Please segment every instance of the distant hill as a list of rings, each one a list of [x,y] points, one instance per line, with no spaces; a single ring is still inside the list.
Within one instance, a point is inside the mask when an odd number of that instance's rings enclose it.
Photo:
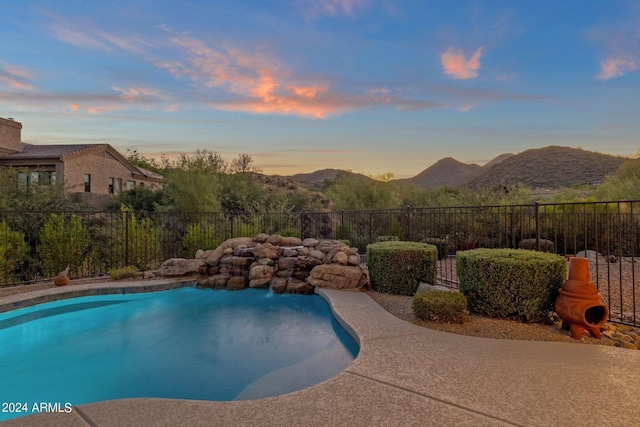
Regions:
[[[518,154],[512,155],[488,168],[484,167],[482,171],[471,178],[467,183],[468,188],[476,188],[489,187],[495,185],[512,185],[521,183],[531,188],[545,188],[554,189],[592,183],[598,183],[604,181],[606,177],[616,171],[626,158],[609,155],[575,148],[555,146],[550,146],[542,148],[527,150]]]
[[[424,188],[433,188],[441,186],[459,186],[466,182],[471,177],[483,168],[476,164],[466,164],[448,156],[438,161],[412,178],[395,180],[391,182],[398,183],[411,183]]]
[[[373,179],[364,175],[337,169],[323,169],[309,173],[304,173],[283,177],[284,178],[292,180],[307,188],[315,187],[316,188],[320,186],[325,180],[334,180],[338,173],[345,173],[349,175],[365,177],[369,179]]]
[[[460,187],[464,186],[474,189],[499,185],[512,185],[521,183],[533,189],[538,188],[554,189],[604,181],[608,175],[614,173],[626,158],[609,155],[575,148],[556,146],[527,150],[518,154],[505,153],[498,156],[484,165],[467,164],[450,157],[441,159],[412,178],[392,180],[393,184],[410,183],[423,188],[433,188],[441,186]],[[284,181],[293,181],[303,187],[319,190],[323,181],[334,179],[339,172],[365,177],[363,175],[337,169],[324,169],[313,172],[281,177]]]
[[[513,153],[505,153],[498,156],[482,166],[481,171],[483,171],[489,169],[495,165],[510,157],[514,155]]]

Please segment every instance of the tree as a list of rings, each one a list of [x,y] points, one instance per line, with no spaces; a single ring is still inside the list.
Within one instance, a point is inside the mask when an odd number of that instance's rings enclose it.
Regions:
[[[327,188],[326,193],[332,201],[334,209],[376,209],[393,208],[398,206],[400,201],[394,187],[391,183],[378,181],[371,178],[341,171],[336,176],[331,184]]]
[[[236,158],[231,161],[230,172],[233,173],[261,172],[261,169],[256,167],[252,165],[253,161],[252,156],[246,153],[242,153]]]
[[[617,172],[607,178],[605,182],[598,187],[595,192],[598,200],[640,200],[640,159],[630,159],[623,163],[617,171]]]
[[[42,265],[42,269],[45,277],[52,277],[69,265],[71,276],[84,276],[85,261],[88,260],[90,243],[89,233],[82,223],[82,219],[77,215],[53,214],[47,219],[39,233],[40,241],[38,248]]]
[[[125,157],[128,161],[134,165],[150,170],[154,172],[161,172],[166,165],[167,159],[163,157],[160,162],[155,159],[146,157],[142,153],[138,152],[136,148],[128,148],[125,153]]]
[[[0,283],[9,283],[15,280],[14,274],[18,265],[23,262],[29,248],[24,240],[24,234],[11,230],[4,220],[0,224]]]
[[[162,189],[156,190],[152,190],[147,187],[139,186],[132,189],[124,191],[118,194],[108,206],[108,210],[113,211],[119,211],[121,206],[124,205],[133,211],[154,211],[160,209],[168,204],[168,194]]]
[[[156,226],[151,218],[140,218],[133,213],[126,207],[122,206],[119,220],[117,233],[109,236],[110,243],[109,250],[110,267],[135,266],[142,270],[156,267],[159,262],[161,255],[161,246],[159,237]]]

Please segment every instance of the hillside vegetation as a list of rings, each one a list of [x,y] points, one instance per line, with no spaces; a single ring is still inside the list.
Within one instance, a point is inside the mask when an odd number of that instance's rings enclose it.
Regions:
[[[517,184],[522,184],[530,188],[545,188],[556,189],[588,184],[595,184],[604,182],[606,178],[618,169],[626,159],[619,157],[568,147],[551,146],[543,148],[527,150],[519,154],[513,155],[472,177],[466,184],[470,188],[474,189],[490,187],[497,185],[509,186]]]

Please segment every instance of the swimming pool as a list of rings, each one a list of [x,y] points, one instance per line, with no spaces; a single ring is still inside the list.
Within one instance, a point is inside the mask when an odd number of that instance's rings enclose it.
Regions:
[[[33,405],[44,403],[64,411],[66,404],[74,405],[110,399],[149,397],[206,400],[245,400],[277,395],[301,389],[321,382],[339,373],[353,361],[358,351],[357,343],[335,320],[327,303],[317,295],[275,295],[266,290],[228,291],[188,288],[148,293],[83,297],[53,302],[0,314],[0,372],[3,408],[0,408],[0,420],[33,413]],[[16,405],[24,403],[27,411],[16,411]],[[4,407],[6,402],[14,403],[12,408]]]

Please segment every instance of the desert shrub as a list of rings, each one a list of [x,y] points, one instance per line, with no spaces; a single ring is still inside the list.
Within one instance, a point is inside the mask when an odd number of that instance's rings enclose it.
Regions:
[[[475,249],[457,253],[456,268],[459,281],[459,289],[467,298],[470,311],[498,318],[513,318],[527,322],[545,322],[553,310],[554,301],[566,277],[566,259],[558,255],[522,249]]]
[[[377,242],[398,241],[400,240],[398,236],[393,235],[389,235],[387,236],[377,236]]]
[[[450,244],[447,238],[443,238],[427,237],[422,240],[422,243],[430,244],[436,246],[438,253],[438,260],[445,259],[447,256],[448,248]]]
[[[435,246],[422,243],[397,241],[372,243],[366,247],[366,256],[372,290],[380,292],[404,295],[414,295],[421,281],[435,285],[437,278],[437,250]]]
[[[4,283],[11,282],[15,280],[14,274],[17,266],[23,261],[29,248],[24,240],[24,234],[11,230],[3,220],[0,224],[0,283]]]
[[[522,249],[537,250],[537,241],[534,237],[529,239],[522,239],[519,243],[519,248]],[[540,239],[540,251],[545,252],[555,253],[555,247],[554,242],[546,239]]]
[[[130,279],[128,278],[134,279],[138,277],[138,268],[134,266],[124,266],[126,267],[116,268],[109,271],[109,274],[112,280],[116,281],[126,279]]]
[[[438,290],[427,292],[422,291],[416,293],[412,300],[412,312],[420,319],[451,323],[464,323],[469,320],[466,297],[461,292],[455,292]]]
[[[133,213],[123,206],[121,209],[121,215],[116,235],[109,235],[110,248],[109,249],[110,266],[127,265],[133,265],[142,270],[144,270],[156,267],[160,263],[161,253],[161,246],[159,237],[156,226],[151,218],[139,218]]]
[[[82,223],[81,217],[77,215],[54,214],[50,215],[39,232],[40,243],[38,249],[42,265],[42,270],[45,277],[52,277],[69,265],[69,273],[70,277],[84,275],[84,270],[89,259],[90,238],[89,233]]]
[[[188,226],[187,230],[183,239],[183,256],[189,258],[193,257],[196,251],[199,249],[205,250],[214,249],[222,243],[222,239],[216,238],[214,226],[212,224],[204,223],[196,223]]]

